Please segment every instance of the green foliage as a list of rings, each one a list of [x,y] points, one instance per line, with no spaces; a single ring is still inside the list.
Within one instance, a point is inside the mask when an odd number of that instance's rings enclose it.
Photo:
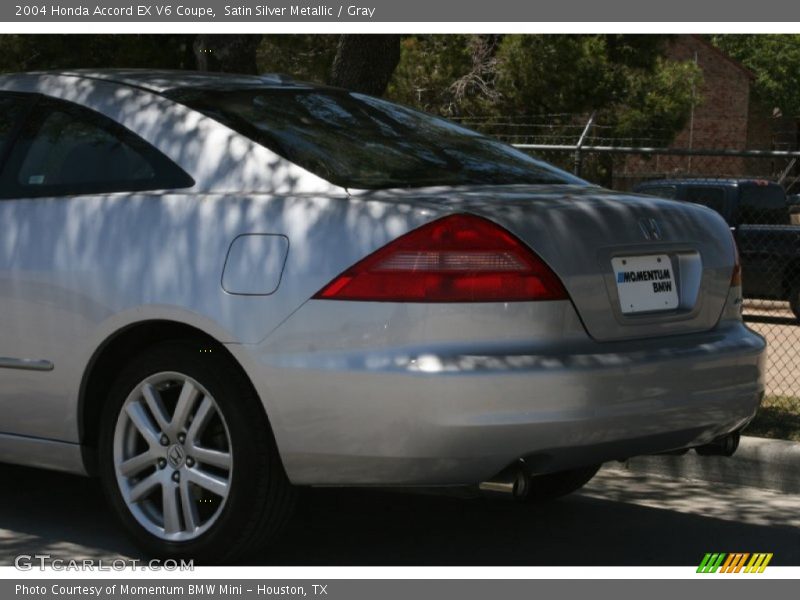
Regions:
[[[403,37],[401,59],[390,84],[387,96],[398,101],[450,117],[465,119],[556,114],[584,115],[597,110],[599,124],[612,136],[656,138],[666,144],[683,125],[692,106],[692,88],[699,76],[694,65],[671,62],[662,57],[663,36],[609,35],[416,35]],[[20,71],[42,69],[120,67],[157,68],[195,68],[194,45],[197,35],[100,35],[0,35],[0,71]],[[324,83],[329,79],[339,35],[264,35],[257,50],[256,63],[259,72],[282,72],[302,79]],[[788,95],[790,86],[777,86],[788,71],[792,52],[800,52],[800,36],[725,36],[722,42],[758,62],[764,55],[751,49],[770,46],[772,54],[783,56],[778,66],[761,79],[764,90],[784,90]],[[782,50],[783,39],[794,40]]]
[[[701,79],[696,65],[667,60],[663,55],[664,36],[614,35],[508,35],[502,36],[428,35],[406,38],[403,43],[403,54],[389,91],[390,98],[447,116],[492,118],[513,115],[565,115],[566,119],[596,111],[597,119],[609,136],[640,137],[665,145],[684,126],[691,111],[694,90]]]
[[[609,104],[620,87],[619,74],[616,64],[611,62],[605,48],[603,36],[543,35],[511,35],[504,38],[498,50],[498,69],[497,86],[502,98],[503,109],[527,114],[548,113],[571,113],[600,109]]]
[[[194,59],[192,49],[193,35],[113,35],[109,34],[81,35],[0,35],[0,72],[16,72],[32,70],[111,67],[128,68],[194,68]]]
[[[96,35],[0,35],[0,72],[15,72],[35,70],[83,68],[159,68],[196,69],[196,63],[193,46],[197,35],[120,35],[100,34]],[[265,35],[257,51],[257,64],[261,72],[278,72],[317,82],[324,82],[327,78],[336,50],[337,35]]]
[[[388,88],[388,97],[396,101],[442,115],[450,115],[463,112],[464,106],[458,106],[451,86],[462,76],[469,71],[472,65],[469,41],[474,36],[462,35],[415,35],[404,38],[401,43],[401,59]]]
[[[759,437],[789,440],[800,442],[800,397],[788,396],[766,396],[754,419],[744,432],[748,435]]]
[[[798,73],[800,73],[800,34],[764,34],[760,35],[712,35],[712,42],[726,53],[738,60],[753,72],[756,78],[753,89],[758,98],[770,106],[779,108],[785,116],[800,116],[800,85],[798,85]]]
[[[290,75],[300,80],[321,83],[327,82],[333,61],[336,54],[338,35],[300,34],[265,35],[257,53],[257,61],[260,72],[280,73]]]
[[[614,123],[615,134],[624,138],[634,138],[647,137],[653,145],[667,146],[676,133],[685,127],[693,102],[702,102],[702,98],[693,91],[698,89],[702,80],[700,71],[693,62],[679,62],[658,58],[652,72],[635,72],[630,75],[627,84],[627,94],[624,102],[617,103],[612,109],[611,119]]]
[[[116,35],[108,34],[82,35],[0,35],[0,72],[17,72],[35,70],[85,68],[135,68],[196,69],[196,62],[193,46],[198,36],[166,34]],[[256,60],[260,72],[273,72],[289,74],[300,79],[323,83],[327,80],[336,51],[338,35],[264,35],[257,51]]]

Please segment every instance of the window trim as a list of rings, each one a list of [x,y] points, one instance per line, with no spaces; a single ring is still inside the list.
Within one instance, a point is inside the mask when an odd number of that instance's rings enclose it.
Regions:
[[[21,120],[7,148],[3,150],[3,159],[0,163],[0,199],[26,199],[48,197],[63,197],[119,194],[141,192],[162,192],[187,189],[195,186],[196,182],[184,169],[140,136],[113,119],[93,109],[74,102],[40,94],[19,94],[37,97]],[[106,131],[137,152],[154,168],[155,178],[139,181],[123,180],[119,181],[75,184],[59,184],[23,186],[17,180],[17,175],[28,154],[17,151],[21,137],[28,129],[34,137],[38,135],[47,118],[55,111],[60,111]]]

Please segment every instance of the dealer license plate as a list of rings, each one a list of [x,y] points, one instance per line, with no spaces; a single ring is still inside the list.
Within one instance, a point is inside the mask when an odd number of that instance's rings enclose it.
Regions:
[[[615,275],[619,299],[622,313],[627,314],[674,310],[680,305],[674,276],[670,259],[667,255],[645,255],[612,258],[612,265]]]

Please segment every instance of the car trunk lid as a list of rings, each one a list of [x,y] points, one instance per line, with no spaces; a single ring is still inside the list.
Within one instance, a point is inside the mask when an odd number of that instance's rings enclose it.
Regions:
[[[502,186],[481,188],[442,189],[428,193],[410,190],[398,194],[406,200],[415,195],[412,204],[425,205],[443,212],[465,211],[487,217],[508,229],[529,245],[561,278],[589,334],[597,340],[606,341],[677,334],[708,330],[715,326],[720,317],[729,291],[734,255],[730,233],[723,219],[712,211],[692,204],[607,191],[593,186]],[[647,293],[655,285],[660,288],[657,292]]]

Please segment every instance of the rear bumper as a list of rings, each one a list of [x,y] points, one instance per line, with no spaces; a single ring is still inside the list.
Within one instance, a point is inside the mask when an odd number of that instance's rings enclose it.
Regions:
[[[551,345],[533,352],[512,345],[476,355],[450,352],[444,349],[327,351],[302,354],[260,353],[259,347],[248,348],[251,374],[271,418],[284,465],[293,483],[315,485],[444,485],[473,484],[489,478],[522,456],[534,472],[547,473],[587,464],[701,445],[744,426],[754,416],[763,395],[765,341],[738,322],[731,320],[711,332],[632,342],[597,343],[587,338],[563,348]]]

